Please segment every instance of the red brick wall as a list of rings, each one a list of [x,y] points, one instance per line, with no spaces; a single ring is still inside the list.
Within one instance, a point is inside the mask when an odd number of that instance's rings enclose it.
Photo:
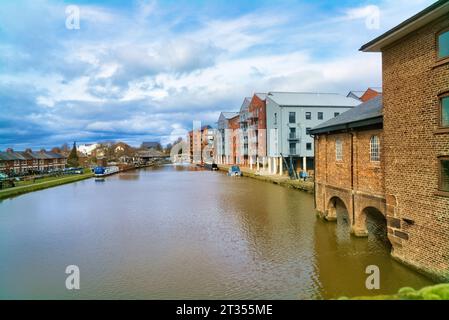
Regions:
[[[257,127],[258,131],[258,138],[257,153],[259,157],[266,156],[267,152],[267,140],[266,135],[267,137],[266,130],[267,126],[266,121],[266,101],[261,99],[256,95],[254,95],[248,109],[250,113],[258,113],[258,123]],[[251,125],[251,122],[248,124]]]
[[[354,139],[351,133],[338,133],[318,136],[315,140],[316,150],[316,183],[325,186],[335,187],[347,190],[352,190],[377,196],[383,197],[384,191],[383,154],[382,152],[383,134],[381,129],[354,132]],[[381,162],[370,162],[370,140],[373,135],[377,135],[380,139],[381,153]],[[326,208],[327,197],[324,188],[321,192],[317,192],[317,210],[324,212]],[[341,161],[336,161],[336,139],[342,140],[343,149],[342,151],[343,157]],[[353,154],[353,179],[351,182],[351,151]],[[353,138],[353,144],[350,143]]]
[[[449,64],[436,65],[437,48],[436,33],[449,26],[449,14],[437,21],[417,31],[383,51],[384,110],[385,156],[385,183],[388,213],[394,219],[396,226],[390,228],[391,238],[398,243],[393,254],[398,258],[420,269],[449,279],[449,198],[436,195],[438,184],[437,156],[449,155],[449,134],[437,134],[438,120],[439,94],[449,89]],[[411,223],[402,220],[407,218]]]

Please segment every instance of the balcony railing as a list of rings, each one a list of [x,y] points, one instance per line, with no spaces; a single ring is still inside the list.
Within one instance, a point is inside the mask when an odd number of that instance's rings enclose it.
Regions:
[[[295,140],[299,140],[300,139],[297,133],[289,133],[288,139],[291,141]]]

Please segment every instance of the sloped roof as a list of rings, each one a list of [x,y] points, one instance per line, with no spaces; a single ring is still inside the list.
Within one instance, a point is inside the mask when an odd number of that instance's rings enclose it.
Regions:
[[[353,98],[346,97],[342,95],[333,93],[314,93],[292,92],[269,92],[267,98],[273,101],[280,106],[290,106],[319,107],[354,107],[360,104],[360,101]]]
[[[139,157],[146,158],[153,158],[162,157],[166,157],[166,155],[162,152],[152,148],[153,149],[146,150],[144,151],[140,151],[137,153]]]
[[[354,108],[343,113],[338,116],[323,123],[317,126],[310,130],[310,134],[316,134],[337,131],[351,127],[359,127],[364,126],[370,124],[382,123],[383,119],[383,115],[382,110],[383,109],[382,96],[380,95]]]
[[[19,151],[15,151],[13,152],[0,152],[0,160],[8,161],[15,160],[22,160],[39,159],[43,160],[44,159],[60,159],[65,157],[61,155],[56,153],[50,152],[33,152]]]
[[[349,96],[353,95],[359,99],[367,92],[365,91],[350,91],[347,96],[347,97],[351,97]]]
[[[237,112],[223,112],[221,113],[225,119],[229,120],[233,118],[234,118],[240,114]]]
[[[157,147],[161,144],[158,142],[143,142],[142,145],[142,147],[147,148],[152,148]]]
[[[240,109],[240,113],[241,112],[247,111],[251,102],[252,98],[250,97],[246,97],[244,100]]]
[[[16,152],[0,152],[0,160],[8,161],[15,160],[26,160],[20,153]]]

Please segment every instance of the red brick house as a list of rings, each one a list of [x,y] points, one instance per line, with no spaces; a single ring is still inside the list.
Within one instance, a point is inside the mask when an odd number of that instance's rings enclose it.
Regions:
[[[7,152],[0,152],[0,171],[9,174],[23,174],[37,172],[46,172],[50,170],[55,170],[64,169],[66,164],[67,158],[63,155],[52,152],[48,152],[44,150],[37,152],[33,152],[30,148],[24,151],[18,152],[10,148],[5,151]]]

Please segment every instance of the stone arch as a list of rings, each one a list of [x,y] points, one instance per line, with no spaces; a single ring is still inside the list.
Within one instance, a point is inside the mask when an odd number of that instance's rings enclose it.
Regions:
[[[355,236],[362,237],[368,237],[367,220],[367,216],[371,213],[375,215],[379,215],[385,222],[386,220],[386,204],[385,199],[371,196],[363,195],[357,195],[355,201],[355,211],[354,222],[352,232]]]
[[[349,207],[347,203],[347,202],[340,197],[335,195],[332,196],[330,196],[327,202],[327,208],[325,216],[325,219],[329,221],[337,221],[337,213],[339,208],[344,207],[348,213],[349,216]]]

